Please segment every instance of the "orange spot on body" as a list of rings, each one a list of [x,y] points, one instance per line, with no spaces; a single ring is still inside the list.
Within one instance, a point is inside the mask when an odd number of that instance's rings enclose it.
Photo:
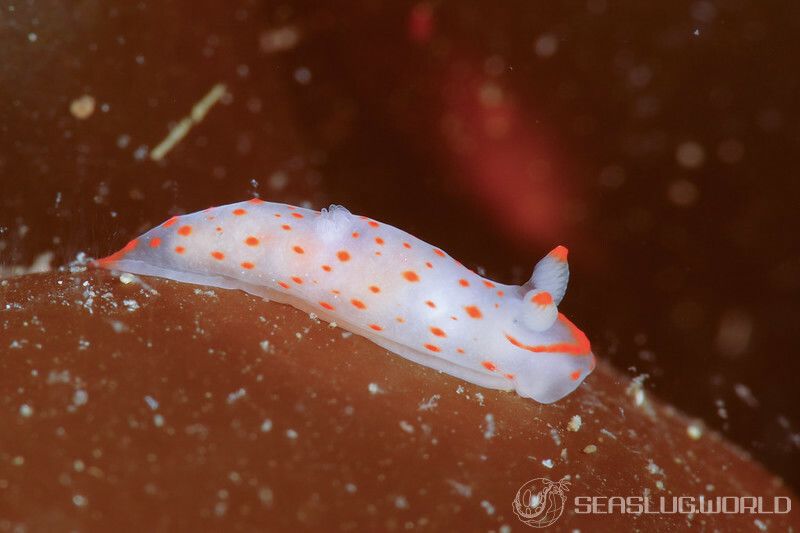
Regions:
[[[236,208],[238,209],[233,210],[233,214],[237,216],[241,216],[247,214],[247,212],[246,210],[241,208]]]
[[[430,327],[430,330],[433,335],[440,337],[446,337],[446,333],[441,329],[437,327]]]
[[[375,228],[379,227],[379,223],[375,221],[369,220],[371,221],[368,221],[369,226]]]
[[[570,379],[574,381],[576,381],[580,378],[581,372],[580,370],[576,370],[570,374]]]
[[[163,227],[170,227],[176,223],[180,217],[174,216],[169,219],[163,223]]]
[[[335,309],[334,306],[327,302],[322,301],[318,304],[322,307],[329,310],[333,310]]]
[[[337,257],[341,262],[345,262],[349,261],[351,257],[349,253],[345,250],[339,250],[341,251],[337,252]]]
[[[321,268],[326,272],[330,272],[332,271],[332,267],[328,265],[322,265]]]
[[[467,306],[466,305],[465,310],[470,317],[474,319],[481,319],[483,316],[481,311],[479,307],[472,305],[474,306]]]
[[[223,231],[222,228],[223,227],[218,226],[214,229],[216,229],[216,231],[221,233]]]
[[[504,291],[500,290],[498,291],[497,292],[498,297],[504,297]]]
[[[304,254],[304,250],[302,247],[298,246],[294,246],[293,249],[294,252],[298,254]]]
[[[305,217],[300,213],[294,212],[291,215],[295,218],[301,219]]]
[[[211,254],[212,257],[217,260],[222,260],[226,257],[225,256],[222,252],[218,251],[212,251]]]
[[[433,268],[433,264],[430,262],[426,262],[425,265],[427,268],[431,269]]]
[[[284,224],[280,227],[284,230],[289,231],[292,229],[290,225],[288,224]]]
[[[157,237],[153,237],[149,242],[149,246],[152,248],[157,248],[159,247],[161,243],[161,239]]]
[[[369,290],[374,293],[378,293],[380,292],[380,288],[378,286],[374,286],[374,285],[369,287]]]
[[[412,282],[418,282],[420,279],[417,273],[413,271],[405,271],[404,273],[403,271],[403,276],[407,281]]]
[[[446,254],[442,251],[439,249],[434,248],[433,250],[435,254],[441,257],[445,257]]]
[[[297,284],[302,284],[303,282],[303,281],[300,277],[294,276],[291,279]]]
[[[515,377],[515,375],[510,373],[507,373],[503,376],[510,380],[513,380]]]
[[[521,342],[514,337],[506,333],[506,339],[513,345],[519,348],[536,353],[563,353],[576,356],[582,356],[591,354],[591,345],[586,335],[562,314],[558,313],[558,320],[568,328],[573,338],[573,342],[563,342],[546,345],[527,345]]]
[[[191,234],[192,230],[192,226],[188,225],[185,225],[180,227],[177,231],[178,234],[184,236],[188,236]]]
[[[291,288],[290,287],[287,283],[281,281],[277,283],[279,284],[278,285],[285,289]]]
[[[375,241],[378,245],[384,245],[385,241],[381,238],[376,236]]]
[[[483,366],[488,370],[491,371],[496,371],[497,367],[496,366],[493,362],[489,361],[484,361],[480,363]]]
[[[174,251],[178,254],[182,254],[185,252],[185,248],[182,246],[176,246],[174,249]]]
[[[495,284],[490,281],[486,280],[484,280],[483,283],[487,288],[494,288],[495,286]]]
[[[432,308],[436,308],[436,304],[432,301],[429,300],[425,302],[427,306],[431,307]]]
[[[411,244],[407,242],[403,242],[403,246],[408,249],[412,248],[411,247]]]
[[[277,218],[281,218],[282,216],[281,214],[277,213],[276,212],[273,216]]]
[[[469,287],[470,285],[469,281],[465,279],[461,279],[460,278],[459,283],[462,287]]]
[[[353,238],[359,238],[360,235],[359,232],[353,232],[352,235]]]
[[[249,262],[242,262],[240,266],[244,269],[245,269],[249,270],[254,268],[255,266],[253,263]]]
[[[265,201],[259,198],[253,198],[247,201],[252,204],[257,205],[265,203]]]
[[[245,243],[249,246],[258,246],[260,241],[259,240],[259,239],[253,236],[249,236],[245,241]]]
[[[366,309],[366,305],[361,300],[355,299],[351,299],[351,304],[355,307],[362,310]]]
[[[405,321],[405,319],[401,317],[396,317],[395,321],[396,320],[399,323],[404,323]]]
[[[531,299],[531,302],[536,304],[539,306],[546,306],[552,304],[553,300],[551,295],[548,291],[544,291],[534,295]]]
[[[457,353],[462,354],[466,353],[465,352],[463,348],[458,348],[456,349]]]
[[[559,245],[548,254],[553,257],[557,260],[561,262],[566,262],[568,257],[568,250],[565,246]]]
[[[433,352],[439,352],[441,351],[440,347],[437,346],[432,344],[424,344],[424,347],[429,350]]]
[[[370,324],[369,327],[374,330],[377,331],[382,331],[383,329],[382,327],[376,324]]]

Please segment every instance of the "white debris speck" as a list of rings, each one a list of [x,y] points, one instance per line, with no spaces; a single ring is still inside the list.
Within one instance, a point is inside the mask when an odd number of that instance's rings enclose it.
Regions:
[[[298,433],[296,430],[292,429],[287,429],[286,431],[286,435],[288,439],[294,440],[298,438]]]
[[[767,531],[768,528],[766,524],[762,521],[758,519],[754,519],[754,525],[761,531]]]
[[[662,491],[665,489],[665,486],[662,480],[657,480],[656,483],[655,482],[657,488]]]
[[[759,402],[750,389],[745,385],[741,383],[734,384],[734,391],[737,396],[749,407],[754,408],[758,407]]]
[[[541,35],[536,39],[534,47],[536,55],[542,58],[547,58],[552,56],[558,51],[558,41],[555,35],[551,33],[546,33]]]
[[[30,405],[26,404],[22,404],[19,408],[19,413],[22,417],[27,418],[31,417],[33,415],[34,411],[34,410]]]
[[[262,504],[269,507],[273,505],[274,499],[274,495],[272,489],[268,487],[261,487],[258,492],[258,497]]]
[[[580,429],[582,424],[582,420],[580,415],[575,415],[571,417],[571,418],[567,426],[567,429],[572,432],[576,432]]]
[[[551,428],[550,432],[552,440],[553,440],[556,446],[560,446],[561,444],[561,438],[559,433],[557,429],[553,428]]]
[[[270,353],[270,344],[269,340],[264,340],[259,343],[260,348],[266,353]]]
[[[398,509],[408,509],[409,505],[407,499],[403,496],[397,496],[394,501],[395,505]]]
[[[368,391],[373,395],[381,394],[385,392],[377,383],[372,382],[368,384]]]
[[[402,419],[399,423],[400,428],[405,432],[410,434],[415,432],[414,431],[414,426],[406,421]]]
[[[273,426],[271,419],[267,418],[262,423],[260,427],[261,432],[270,432]]]
[[[349,494],[353,494],[357,492],[357,487],[354,483],[348,483],[345,485],[345,489]]]
[[[162,427],[164,424],[164,417],[160,414],[155,414],[153,418],[153,422],[156,427]]]
[[[133,283],[137,281],[137,277],[135,275],[128,273],[122,273],[119,277],[119,281],[123,284],[129,284]]]
[[[144,397],[144,400],[150,409],[154,411],[158,409],[159,407],[159,402],[155,399],[149,395]]]
[[[288,50],[294,48],[300,40],[300,33],[296,27],[291,25],[268,30],[261,33],[259,37],[259,48],[264,53],[273,53]]]
[[[425,400],[419,404],[418,410],[422,411],[426,411],[435,409],[438,405],[438,402],[442,396],[438,394],[434,394],[431,398]]]
[[[88,499],[84,495],[80,494],[75,494],[72,499],[73,503],[76,507],[84,507],[89,504],[88,503]]]
[[[32,32],[31,32],[28,34],[28,38],[29,42],[35,42],[38,40],[38,36],[36,33]]]
[[[472,486],[450,479],[448,479],[447,482],[458,494],[466,498],[472,497]]]
[[[77,472],[83,472],[85,468],[85,465],[83,461],[79,459],[77,459],[73,461],[73,469]]]
[[[554,463],[551,458],[550,460],[549,458],[542,461],[541,460],[541,464],[545,467],[549,469],[552,469],[554,465]]]
[[[94,112],[96,105],[95,98],[90,95],[84,95],[72,101],[70,105],[70,113],[76,118],[80,120],[84,120],[90,117]]]
[[[586,446],[583,450],[584,453],[588,454],[592,454],[597,452],[597,446],[593,444],[591,444]]]
[[[699,440],[702,436],[702,427],[697,424],[692,423],[688,426],[686,430],[688,436],[693,440]]]
[[[663,476],[665,475],[663,469],[656,464],[651,460],[650,460],[646,468],[649,473],[653,475],[658,475]]]
[[[483,394],[479,392],[476,392],[474,395],[477,400],[479,404],[479,405],[484,406],[484,399],[485,399]]]
[[[600,431],[602,434],[607,436],[611,438],[612,439],[617,440],[617,438],[615,434],[614,434],[610,431],[604,428],[603,427]]]
[[[73,404],[77,406],[85,405],[88,401],[88,394],[84,389],[79,389],[74,392],[73,397]]]
[[[495,507],[487,500],[482,500],[480,504],[483,509],[484,509],[489,516],[494,515],[495,511]]]
[[[127,300],[123,300],[123,304],[127,309],[130,312],[137,311],[140,307],[140,306],[136,300],[130,299],[125,299]]]
[[[646,399],[643,384],[645,380],[649,377],[647,374],[642,374],[633,378],[633,379],[630,385],[626,389],[626,394],[634,399],[634,404],[638,407],[644,406]]]
[[[311,81],[312,77],[312,73],[308,68],[304,67],[299,67],[294,72],[294,80],[303,85],[307,85]]]
[[[247,394],[246,389],[240,387],[239,389],[231,393],[227,397],[227,403],[232,404],[239,400]]]
[[[491,413],[485,415],[485,419],[486,427],[483,433],[484,439],[488,440],[494,437],[496,428],[494,417]]]
[[[12,460],[12,464],[15,466],[23,466],[25,462],[25,458],[22,456],[14,456]]]

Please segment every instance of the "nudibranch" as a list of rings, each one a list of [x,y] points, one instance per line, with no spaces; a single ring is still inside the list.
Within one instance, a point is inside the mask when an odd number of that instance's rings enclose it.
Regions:
[[[363,336],[397,355],[478,385],[495,389],[516,390],[518,394],[547,404],[556,401],[573,391],[594,368],[595,360],[588,338],[557,309],[565,293],[569,276],[566,247],[557,246],[536,265],[529,281],[521,286],[507,285],[486,279],[464,267],[445,252],[393,226],[350,213],[346,208],[335,205],[319,211],[254,199],[172,218],[133,240],[117,252],[93,263],[103,268],[228,289],[239,289],[263,298],[290,305]]]

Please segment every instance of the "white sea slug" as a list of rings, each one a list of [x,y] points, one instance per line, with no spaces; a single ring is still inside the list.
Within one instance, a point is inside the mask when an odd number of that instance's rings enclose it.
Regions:
[[[565,293],[569,276],[566,247],[556,247],[535,266],[531,279],[522,286],[500,284],[477,275],[439,249],[399,229],[350,212],[339,205],[317,211],[255,199],[172,218],[128,243],[123,249],[94,263],[104,268],[229,289],[238,289],[312,313],[369,339],[393,353],[481,386],[514,391],[543,403],[553,403],[573,391],[594,368],[595,360],[588,340],[557,308]]]

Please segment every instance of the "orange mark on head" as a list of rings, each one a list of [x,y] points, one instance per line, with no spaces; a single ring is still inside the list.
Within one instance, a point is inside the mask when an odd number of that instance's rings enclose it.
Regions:
[[[351,257],[349,253],[345,250],[341,250],[337,252],[337,257],[340,261],[344,262],[349,261]]]
[[[432,301],[429,300],[425,302],[427,306],[429,306],[431,308],[436,308],[436,304]]]
[[[366,309],[366,305],[361,300],[355,299],[351,299],[351,304],[355,307],[362,310]]]
[[[593,354],[591,354],[591,345],[586,335],[562,314],[560,312],[557,319],[568,328],[573,338],[573,342],[560,342],[552,344],[542,345],[526,345],[507,333],[505,335],[507,340],[516,347],[536,353],[564,353],[570,355],[578,356],[591,355],[593,360]]]
[[[435,254],[441,257],[445,257],[445,253],[439,249],[434,248],[433,250]]]
[[[192,226],[188,225],[185,225],[180,227],[177,231],[178,234],[184,236],[188,236],[191,234],[192,230]]]
[[[246,210],[241,208],[236,208],[238,209],[233,210],[233,214],[237,216],[241,216],[247,214],[247,212]]]
[[[330,272],[332,271],[332,267],[328,265],[322,265],[321,268],[326,272]]]
[[[412,282],[418,282],[420,279],[417,273],[413,271],[405,271],[404,273],[403,271],[403,276],[407,281]]]
[[[440,337],[446,337],[446,333],[441,329],[437,327],[430,327],[430,330],[433,335]]]
[[[175,216],[174,216],[169,219],[163,223],[163,227],[170,227],[173,225],[178,221],[179,217]]]
[[[566,262],[568,257],[568,250],[564,245],[559,245],[548,254],[553,257],[557,260],[561,262]]]
[[[370,324],[369,327],[374,330],[377,331],[382,331],[383,329],[382,327],[376,324]]]
[[[489,361],[484,361],[480,363],[483,367],[490,371],[496,371],[497,367],[496,366],[493,362]]]
[[[467,306],[466,305],[465,310],[470,317],[476,319],[481,319],[483,316],[481,311],[479,307],[472,305],[474,306]]]
[[[433,352],[439,352],[441,351],[440,347],[437,346],[432,344],[424,344],[424,347],[429,350]]]
[[[374,285],[369,287],[369,290],[374,293],[378,293],[380,292],[380,288],[378,286],[374,286]]]
[[[580,378],[581,374],[581,372],[580,370],[576,370],[570,374],[570,379],[574,381],[576,381]]]
[[[217,260],[222,260],[226,257],[225,256],[222,252],[218,251],[212,251],[211,254],[212,257]]]
[[[379,227],[379,223],[375,221],[369,220],[371,221],[368,221],[369,226],[375,228]]]
[[[320,300],[319,305],[322,307],[329,310],[334,310],[334,306],[327,302],[321,301]]]
[[[462,287],[469,287],[470,285],[469,281],[468,281],[465,279],[461,279],[460,278],[459,283]]]
[[[546,306],[552,304],[553,300],[551,295],[548,291],[544,291],[534,295],[531,299],[531,302],[536,304],[539,306]]]
[[[378,245],[384,245],[385,241],[381,238],[376,236],[375,241]]]
[[[298,254],[304,254],[304,250],[302,247],[298,246],[294,246],[293,249],[294,252]]]
[[[259,242],[259,239],[253,236],[249,236],[245,241],[245,243],[249,246],[258,246]]]
[[[175,252],[179,254],[183,254],[185,252],[185,248],[182,246],[176,246],[174,249]]]
[[[284,224],[280,227],[284,230],[289,231],[292,229],[290,225],[288,224]]]
[[[249,270],[254,268],[255,266],[253,263],[249,262],[242,262],[240,266],[244,269],[245,269]]]
[[[161,239],[157,237],[153,237],[149,242],[149,246],[152,248],[156,248],[159,247],[161,243]]]

